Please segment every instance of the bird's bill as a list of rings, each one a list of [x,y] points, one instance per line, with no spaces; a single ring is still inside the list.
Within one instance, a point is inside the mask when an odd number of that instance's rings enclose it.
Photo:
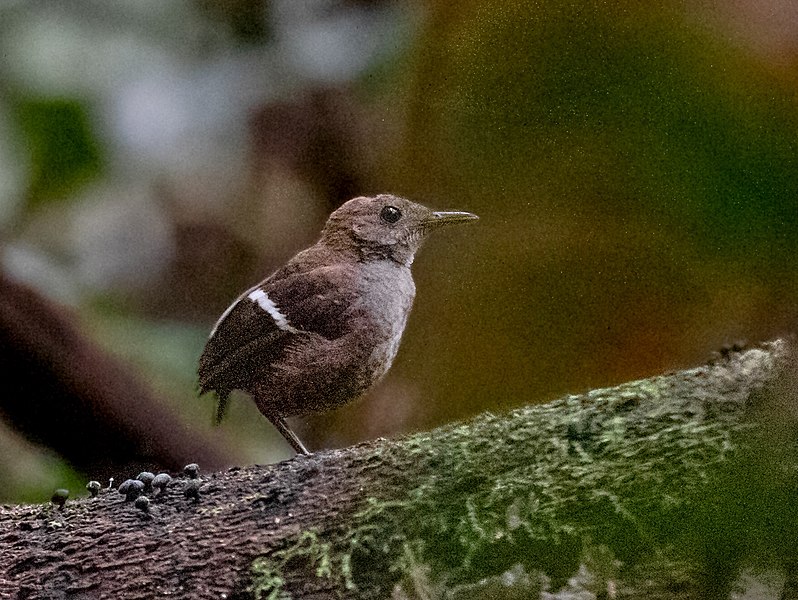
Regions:
[[[440,226],[477,220],[479,217],[476,215],[468,212],[452,211],[437,211],[432,213],[432,216],[425,224],[432,226]]]

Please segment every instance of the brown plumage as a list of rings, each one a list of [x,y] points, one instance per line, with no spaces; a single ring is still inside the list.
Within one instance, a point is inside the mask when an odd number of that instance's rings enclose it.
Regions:
[[[301,252],[265,280],[243,293],[220,317],[211,333],[199,362],[200,393],[215,390],[219,398],[217,417],[221,418],[229,393],[236,388],[249,393],[259,408],[299,454],[308,451],[287,425],[283,417],[329,410],[357,398],[386,373],[394,359],[416,291],[409,267],[426,234],[438,226],[477,219],[473,214],[461,212],[436,212],[397,196],[356,197],[332,213],[318,243]]]

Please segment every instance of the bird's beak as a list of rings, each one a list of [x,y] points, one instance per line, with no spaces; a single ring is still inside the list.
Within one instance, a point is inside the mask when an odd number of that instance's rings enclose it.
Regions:
[[[472,213],[455,211],[437,211],[432,213],[431,218],[425,222],[425,225],[436,227],[446,225],[476,220],[480,217]]]

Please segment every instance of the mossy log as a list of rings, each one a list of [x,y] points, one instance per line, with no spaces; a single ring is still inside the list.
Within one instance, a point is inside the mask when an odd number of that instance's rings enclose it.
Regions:
[[[791,342],[778,341],[724,354],[705,366],[525,407],[503,415],[484,414],[472,420],[395,440],[382,440],[286,461],[277,465],[235,468],[195,479],[177,478],[164,494],[153,496],[146,512],[112,490],[56,506],[3,506],[0,513],[0,597],[21,598],[388,598],[449,599],[496,598],[727,598],[744,589],[755,597],[793,598],[798,541],[795,364]]]

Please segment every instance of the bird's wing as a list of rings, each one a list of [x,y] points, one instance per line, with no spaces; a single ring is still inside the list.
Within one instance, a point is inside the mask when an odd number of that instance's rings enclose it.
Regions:
[[[318,267],[304,273],[293,273],[285,277],[267,280],[261,288],[267,294],[269,299],[283,316],[289,325],[301,331],[315,333],[327,339],[336,339],[348,331],[349,324],[345,315],[357,301],[356,270],[354,266],[345,264]]]
[[[328,339],[334,339],[346,332],[346,320],[344,314],[356,299],[355,286],[350,284],[354,275],[353,268],[341,265],[319,267],[305,272],[291,272],[279,271],[263,282],[243,293],[220,317],[213,329],[200,359],[199,380],[202,392],[214,389],[222,395],[246,383],[249,367],[253,364],[270,362],[276,359],[286,347],[299,337],[314,333]]]
[[[216,390],[222,398],[233,389],[240,387],[246,377],[247,363],[255,358],[254,353],[261,360],[267,361],[279,351],[281,341],[289,332],[281,328],[272,315],[261,307],[253,297],[257,297],[260,286],[255,286],[240,296],[227,308],[214,326],[200,358],[198,372],[201,393],[211,390]]]

